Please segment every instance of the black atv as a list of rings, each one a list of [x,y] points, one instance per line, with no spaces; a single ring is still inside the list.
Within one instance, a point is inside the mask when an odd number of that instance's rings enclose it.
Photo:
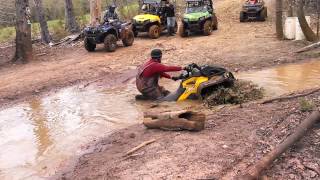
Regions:
[[[122,40],[123,45],[126,46],[130,46],[133,44],[134,40],[134,34],[132,30],[132,26],[131,23],[123,23],[118,20],[110,20],[102,24],[95,27],[86,27],[84,30],[84,37],[85,35],[84,45],[85,49],[90,52],[94,51],[96,48],[96,44],[100,44],[103,43],[105,47],[105,49],[109,52],[113,52],[116,50],[117,46],[117,42],[118,40]]]
[[[263,21],[267,18],[267,8],[263,0],[257,0],[255,1],[249,0],[247,1],[246,1],[242,8],[242,10],[240,13],[240,22],[244,22],[250,19],[254,20]]]

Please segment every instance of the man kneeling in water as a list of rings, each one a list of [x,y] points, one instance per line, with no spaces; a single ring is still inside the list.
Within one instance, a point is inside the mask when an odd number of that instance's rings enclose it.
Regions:
[[[136,84],[137,88],[142,95],[147,99],[157,100],[162,98],[169,94],[170,92],[166,90],[161,86],[159,86],[158,82],[160,77],[169,78],[167,79],[177,80],[177,78],[176,77],[172,77],[168,74],[164,72],[182,71],[182,67],[174,66],[168,66],[161,64],[162,52],[160,49],[155,49],[151,51],[151,59],[145,63],[145,64],[138,68],[138,73],[136,77]]]

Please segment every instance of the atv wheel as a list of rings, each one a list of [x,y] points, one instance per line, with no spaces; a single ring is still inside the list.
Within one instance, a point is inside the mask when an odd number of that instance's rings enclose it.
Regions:
[[[133,30],[135,31],[132,32],[134,33],[134,37],[137,37],[138,35],[138,31]]]
[[[150,38],[151,38],[155,39],[160,37],[160,27],[157,25],[153,25],[149,28],[149,32],[148,33]]]
[[[208,20],[204,23],[203,32],[205,36],[207,36],[211,34],[212,32],[212,21]]]
[[[259,20],[261,21],[265,21],[266,15],[266,10],[264,7],[260,12],[258,16]]]
[[[179,35],[182,37],[187,37],[188,35],[188,33],[185,28],[185,25],[182,23],[179,27]]]
[[[133,31],[129,31],[126,37],[123,39],[122,40],[124,46],[131,46],[133,44],[134,40],[134,35]]]
[[[104,41],[104,45],[107,51],[110,52],[114,52],[116,50],[117,44],[116,45],[117,40],[116,36],[112,34],[108,34],[105,38]]]
[[[214,30],[217,30],[218,28],[218,20],[216,16],[214,15],[212,18],[212,23],[213,21],[212,26],[213,31]]]
[[[86,38],[84,39],[84,43],[85,49],[89,52],[93,52],[95,50],[96,46],[97,45],[92,43]]]
[[[245,22],[246,18],[246,14],[242,11],[240,13],[240,22]]]

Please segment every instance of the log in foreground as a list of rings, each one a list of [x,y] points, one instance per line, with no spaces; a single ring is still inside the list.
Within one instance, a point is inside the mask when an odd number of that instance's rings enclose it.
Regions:
[[[265,156],[257,163],[253,166],[248,169],[246,174],[236,179],[249,180],[253,180],[258,179],[260,173],[270,165],[271,165],[273,161],[277,158],[285,151],[290,147],[296,142],[302,138],[306,133],[316,122],[320,122],[320,113],[318,109],[317,111],[315,111],[305,120],[298,126],[295,132],[288,137],[280,144]]]
[[[148,128],[153,129],[174,130],[182,130],[199,131],[204,129],[205,117],[205,115],[201,113],[198,113],[190,111],[178,111],[174,112],[152,113],[145,113],[144,116],[143,124]]]

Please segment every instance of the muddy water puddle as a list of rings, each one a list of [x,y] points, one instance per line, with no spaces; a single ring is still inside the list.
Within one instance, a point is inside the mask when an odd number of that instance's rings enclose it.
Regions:
[[[137,93],[133,84],[130,84],[124,87],[106,90],[102,89],[72,87],[62,90],[57,93],[47,97],[39,99],[34,99],[0,111],[0,179],[41,179],[54,174],[58,167],[67,166],[67,160],[71,157],[76,157],[88,151],[87,144],[109,134],[115,130],[127,127],[138,122],[142,114],[143,104],[137,104],[132,95]]]
[[[278,67],[257,71],[255,71],[240,73],[236,75],[238,79],[250,80],[262,87],[266,90],[266,96],[277,96],[288,93],[296,91],[301,91],[307,89],[318,87],[320,86],[320,60],[316,61],[312,61],[307,63],[287,65],[283,65]]]

